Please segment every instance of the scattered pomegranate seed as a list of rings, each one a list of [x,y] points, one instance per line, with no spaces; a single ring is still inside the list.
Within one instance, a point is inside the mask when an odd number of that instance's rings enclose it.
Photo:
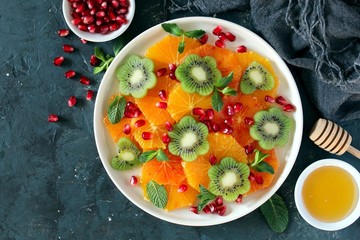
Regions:
[[[149,140],[152,139],[153,135],[151,132],[143,132],[142,134],[142,138],[145,140]]]
[[[172,80],[176,80],[177,79],[175,73],[174,72],[170,72],[169,75],[169,76]]]
[[[65,44],[63,46],[63,51],[66,52],[73,52],[74,50],[74,49],[71,45]]]
[[[210,132],[212,129],[212,124],[210,120],[204,120],[203,122],[207,127]]]
[[[230,42],[234,42],[236,39],[235,35],[231,34],[233,33],[227,32],[226,31],[225,35],[228,41],[229,39]]]
[[[215,165],[217,162],[217,158],[213,155],[211,154],[209,158],[209,161],[211,165]]]
[[[89,101],[92,100],[94,93],[94,91],[92,90],[87,90],[86,99],[87,100]]]
[[[170,142],[171,140],[171,138],[167,135],[169,134],[164,133],[161,138],[162,142],[166,144]]]
[[[235,113],[239,112],[243,107],[243,104],[239,102],[236,102],[233,107]]]
[[[65,37],[69,35],[70,31],[67,29],[62,29],[58,30],[58,35],[61,37]]]
[[[286,99],[284,97],[280,96],[279,96],[275,99],[276,103],[277,103],[281,105],[286,105],[287,103]]]
[[[130,184],[133,186],[137,184],[138,180],[136,176],[131,176],[130,180]]]
[[[212,33],[217,36],[221,33],[223,29],[222,26],[218,25],[220,26],[217,26],[213,29]]]
[[[222,128],[221,126],[221,132],[225,134],[229,134],[228,135],[233,133],[233,128],[230,126],[226,124],[223,124]]]
[[[87,78],[83,76],[81,76],[80,79],[80,83],[86,85],[90,85],[90,79]]]
[[[254,173],[250,172],[248,179],[250,181],[255,181],[255,177]]]
[[[140,119],[135,122],[134,126],[138,128],[144,126],[146,123],[146,121],[142,119]]]
[[[245,151],[246,154],[250,154],[254,152],[255,148],[252,144],[249,144],[244,147]]]
[[[225,118],[224,123],[228,125],[232,125],[233,123],[233,118],[231,117],[226,119]]]
[[[218,39],[223,42],[224,42],[228,40],[224,32],[222,32],[218,35]]]
[[[215,203],[212,203],[208,204],[211,214],[212,213],[213,213],[217,211],[217,207]]]
[[[167,95],[165,90],[160,90],[158,94],[158,95],[161,100],[166,101],[167,99]]]
[[[197,206],[192,206],[188,209],[195,214],[199,214],[198,211],[198,210]]]
[[[291,112],[295,111],[295,107],[291,104],[286,104],[282,107],[283,111],[287,112]]]
[[[206,44],[208,40],[208,34],[204,34],[199,40],[201,44]]]
[[[73,70],[67,70],[69,71],[65,72],[65,77],[69,79],[69,78],[73,78],[76,74],[77,73]]]
[[[243,198],[244,197],[240,194],[235,201],[237,204],[243,203],[242,202]]]
[[[130,134],[131,130],[131,126],[129,124],[125,124],[123,130],[123,131],[126,135]]]
[[[203,209],[202,211],[206,214],[210,214],[211,212],[211,210],[209,206],[207,204]]]
[[[77,101],[76,97],[72,96],[70,96],[68,100],[68,106],[71,107],[75,106],[75,105]]]
[[[134,102],[128,101],[126,104],[126,108],[128,108],[130,110],[134,111],[139,108],[133,103]]]
[[[255,123],[254,119],[249,117],[245,117],[244,121],[246,125],[253,125]]]
[[[201,108],[196,107],[195,109],[194,107],[192,111],[193,115],[200,115],[198,116],[203,115],[205,114],[205,110]]]
[[[215,42],[215,46],[219,47],[220,48],[225,48],[225,43],[224,42],[220,40],[216,40]]]
[[[233,106],[229,105],[227,105],[226,108],[226,112],[228,116],[233,116],[235,113]]]
[[[158,69],[156,73],[157,77],[161,77],[161,76],[165,75],[165,74],[167,70],[166,68],[160,68],[162,69]]]
[[[180,185],[177,191],[180,193],[187,191],[188,187],[186,184],[181,184],[183,185]]]
[[[275,101],[276,100],[272,97],[268,95],[265,96],[265,101],[267,102],[274,103]]]
[[[262,176],[260,175],[256,175],[255,178],[256,183],[260,185],[262,185],[264,181]]]
[[[200,122],[205,123],[206,120],[208,120],[207,116],[204,112],[204,114],[200,115],[198,119]]]
[[[95,55],[91,55],[90,60],[90,65],[95,66],[97,66],[99,64],[99,60]]]
[[[173,128],[172,124],[168,121],[166,121],[165,123],[165,127],[170,133],[173,129]]]
[[[218,208],[217,209],[217,214],[220,216],[224,216],[226,212],[226,206],[224,205]]]
[[[57,57],[53,60],[53,64],[56,66],[60,66],[64,61],[64,57],[60,56],[58,57]]]
[[[206,115],[209,120],[212,120],[214,117],[214,110],[212,109],[207,109],[205,112]]]
[[[171,63],[168,65],[170,71],[173,72],[176,70],[177,66],[175,64]]]
[[[156,102],[156,107],[162,109],[166,109],[167,107],[167,103],[165,102]]]
[[[220,128],[219,124],[218,124],[214,122],[212,124],[212,129],[214,132],[218,132],[220,129]]]
[[[87,44],[87,40],[82,38],[80,38],[80,40],[83,44]]]
[[[223,200],[222,196],[219,196],[215,198],[214,203],[215,203],[217,207],[223,206]]]
[[[56,114],[49,114],[48,117],[48,121],[51,122],[56,122],[60,119],[59,118]]]
[[[243,45],[242,45],[238,47],[237,47],[236,51],[239,53],[242,53],[247,52],[247,48]]]

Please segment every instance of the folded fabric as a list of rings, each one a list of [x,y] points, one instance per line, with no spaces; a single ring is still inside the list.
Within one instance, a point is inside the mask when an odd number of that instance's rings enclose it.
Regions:
[[[191,1],[183,0],[170,0],[169,8],[170,12],[185,10],[204,15],[208,15],[225,11],[241,9],[245,6],[250,7],[252,23],[258,33],[273,46],[282,58],[289,64],[297,68],[293,73],[298,83],[303,85],[314,104],[325,118],[338,122],[342,122],[350,120],[360,120],[360,2],[356,0],[351,1],[329,0],[279,0],[275,1],[261,0],[240,0],[236,1],[218,0],[214,1],[198,0]],[[238,19],[232,19],[235,23]]]

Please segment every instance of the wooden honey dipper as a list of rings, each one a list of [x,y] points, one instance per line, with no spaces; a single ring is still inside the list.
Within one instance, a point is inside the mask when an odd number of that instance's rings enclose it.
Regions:
[[[328,120],[320,118],[313,127],[310,132],[310,139],[317,145],[327,151],[333,154],[340,155],[344,154],[346,151],[360,159],[360,151],[350,145],[352,140],[351,134],[348,134],[346,130],[334,123]]]

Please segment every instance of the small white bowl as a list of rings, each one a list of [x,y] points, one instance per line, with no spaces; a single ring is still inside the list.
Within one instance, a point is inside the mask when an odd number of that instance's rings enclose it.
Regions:
[[[357,220],[360,216],[360,198],[359,194],[360,188],[360,174],[354,167],[347,163],[343,161],[334,159],[324,159],[315,162],[309,166],[302,172],[297,181],[295,188],[295,194],[294,192],[296,206],[301,216],[311,225],[319,229],[329,231],[334,231],[342,229],[350,225]],[[320,221],[312,216],[307,209],[304,203],[302,195],[302,191],[304,183],[308,176],[315,170],[325,166],[333,166],[338,167],[348,172],[353,178],[357,187],[357,202],[353,208],[351,213],[347,215],[344,219],[334,222],[324,222]]]
[[[104,34],[96,33],[92,33],[79,30],[72,22],[73,18],[71,15],[71,6],[68,0],[63,0],[62,9],[63,7],[63,14],[66,22],[69,28],[80,38],[93,42],[104,42],[109,41],[116,38],[122,34],[128,28],[132,21],[134,17],[135,9],[135,0],[127,0],[129,1],[129,5],[128,12],[126,15],[128,21],[127,23],[122,25],[118,30]]]

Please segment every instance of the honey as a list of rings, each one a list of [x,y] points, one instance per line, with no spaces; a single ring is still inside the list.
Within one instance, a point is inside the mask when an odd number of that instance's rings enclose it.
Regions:
[[[341,220],[351,213],[357,201],[358,195],[358,191],[356,183],[353,177],[345,170],[339,167],[333,166],[324,166],[315,170],[305,179],[302,191],[302,196],[305,206],[310,214],[319,221],[326,222],[336,222]]]

